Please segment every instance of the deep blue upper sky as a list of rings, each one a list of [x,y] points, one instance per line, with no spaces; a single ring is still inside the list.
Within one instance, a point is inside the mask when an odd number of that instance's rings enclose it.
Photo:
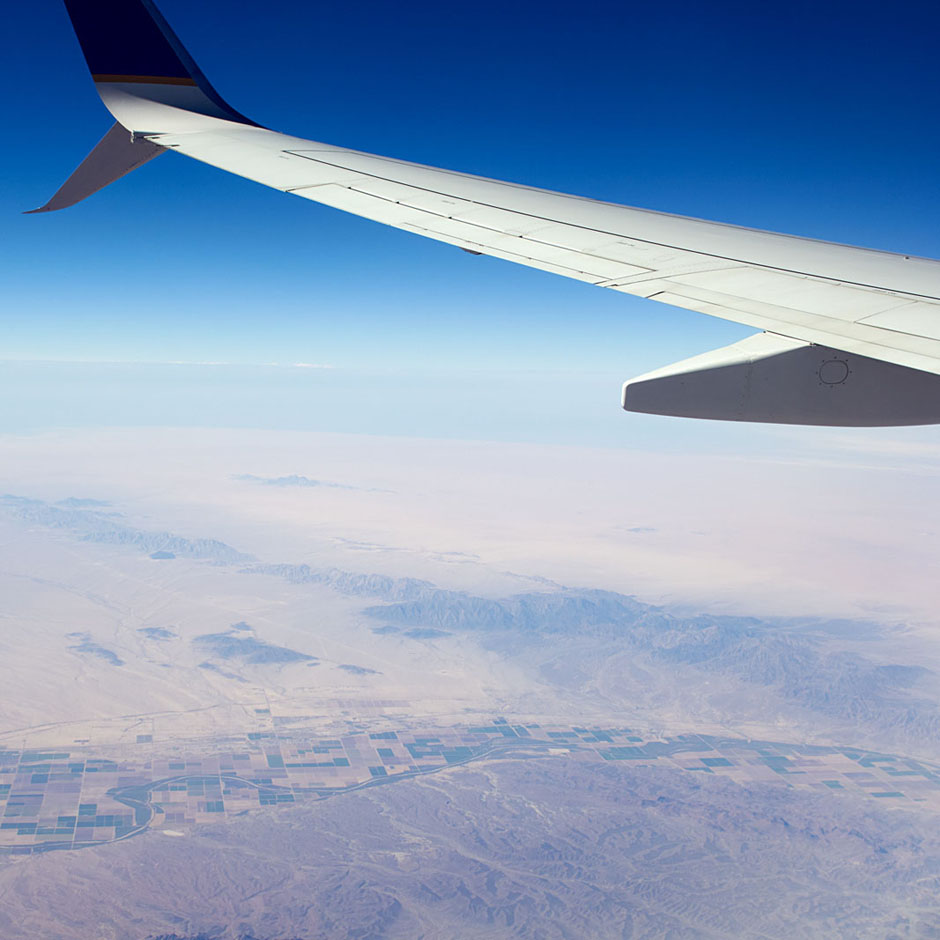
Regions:
[[[220,93],[237,108],[266,126],[331,143],[618,202],[881,248],[940,257],[936,35],[940,16],[930,5],[841,2],[631,4],[592,2],[561,6],[539,3],[403,4],[157,0],[163,12]],[[73,209],[34,218],[19,212],[43,203],[112,123],[94,91],[64,9],[54,0],[5,10],[5,126],[0,209],[2,305],[1,358],[329,363],[342,369],[452,367],[570,370],[628,376],[746,335],[739,327],[459,251],[289,197],[174,155],[165,156]]]

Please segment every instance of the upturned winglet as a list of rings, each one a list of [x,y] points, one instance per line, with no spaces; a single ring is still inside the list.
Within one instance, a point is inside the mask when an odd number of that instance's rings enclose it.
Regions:
[[[72,206],[164,152],[164,148],[144,138],[134,137],[121,124],[115,124],[48,202],[39,208],[30,210],[26,214],[56,211]]]
[[[208,121],[224,121],[257,127],[255,123],[234,110],[221,98],[150,0],[65,0],[65,4],[99,95],[117,122],[49,201],[31,213],[49,212],[71,206],[153,159],[165,149],[147,138],[148,133],[197,129]]]

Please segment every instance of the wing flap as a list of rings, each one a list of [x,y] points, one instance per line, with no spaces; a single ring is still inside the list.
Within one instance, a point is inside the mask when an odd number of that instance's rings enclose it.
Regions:
[[[762,269],[740,266],[731,269],[670,276],[670,280],[737,298],[744,302],[764,303],[771,299],[774,306],[851,322],[856,322],[866,317],[896,308],[913,300],[890,293],[861,288],[856,286],[810,278],[804,275],[790,274]]]
[[[916,301],[890,310],[867,317],[862,321],[867,325],[915,336],[940,340],[940,316],[937,305],[921,301]]]
[[[767,304],[756,305],[736,298],[692,288],[684,285],[660,282],[661,291],[650,299],[790,337],[839,349],[930,373],[940,374],[940,342],[926,338],[797,312]]]
[[[866,287],[940,299],[940,262],[920,258],[797,237],[608,203],[460,173],[337,148],[292,151],[313,160],[375,178],[526,215],[628,240],[639,252],[663,259],[686,253]]]

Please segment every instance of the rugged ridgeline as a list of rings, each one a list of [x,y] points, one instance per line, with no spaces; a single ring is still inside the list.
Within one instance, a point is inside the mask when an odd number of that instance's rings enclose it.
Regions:
[[[494,599],[441,589],[425,581],[356,574],[333,569],[317,570],[304,565],[256,565],[246,571],[283,577],[293,582],[323,584],[352,596],[395,601],[366,609],[368,615],[384,624],[380,631],[410,630],[410,636],[431,638],[442,633],[475,633],[485,637],[501,636],[531,642],[577,637],[628,646],[649,656],[655,663],[693,666],[705,672],[732,677],[774,691],[784,699],[831,718],[865,724],[875,729],[940,742],[940,712],[935,701],[917,693],[920,685],[936,678],[930,670],[918,666],[876,663],[857,654],[831,651],[821,637],[806,631],[789,632],[784,624],[753,618],[709,615],[682,617],[615,592],[565,589]]]
[[[135,528],[122,521],[120,513],[105,510],[101,501],[69,498],[57,504],[5,494],[0,499],[0,507],[10,516],[26,523],[65,531],[79,540],[108,545],[123,546],[138,551],[158,555],[165,558],[180,557],[209,560],[222,564],[239,564],[253,560],[252,556],[241,553],[220,541],[212,539],[192,539],[165,532],[152,532]]]
[[[421,602],[436,594],[446,594],[429,581],[410,578],[397,578],[376,574],[358,574],[335,568],[314,569],[307,565],[273,564],[258,564],[243,569],[245,573],[280,577],[297,584],[315,584],[327,586],[343,594],[354,597],[375,598],[392,601]],[[463,597],[467,595],[453,595]]]
[[[495,599],[442,589],[425,580],[287,564],[249,564],[255,559],[220,541],[137,529],[96,500],[71,498],[55,504],[14,496],[0,497],[0,510],[28,524],[58,529],[79,540],[127,548],[159,558],[185,558],[241,567],[242,573],[278,577],[297,584],[318,584],[348,596],[384,602],[366,608],[365,613],[377,622],[376,632],[430,640],[447,633],[478,635],[485,644],[500,639],[520,646],[592,639],[604,651],[634,650],[652,665],[692,667],[706,675],[730,676],[757,689],[768,689],[785,701],[830,718],[910,740],[940,742],[940,707],[928,695],[928,685],[937,677],[924,667],[879,662],[837,649],[822,629],[814,633],[803,620],[795,630],[787,623],[732,616],[681,616],[615,592],[562,588]],[[233,632],[205,635],[195,642],[208,653],[220,659],[256,665],[301,662],[309,657]],[[93,647],[86,637],[76,635],[76,650],[102,658],[110,653]]]
[[[878,664],[856,654],[828,651],[818,637],[787,633],[781,626],[750,618],[705,616],[680,617],[616,593],[597,591],[569,591],[521,595],[500,601],[433,589],[425,598],[368,608],[369,615],[388,624],[465,631],[502,632],[528,636],[540,641],[553,637],[593,637],[601,641],[616,640],[648,654],[655,663],[688,665],[774,690],[784,698],[826,716],[866,723],[932,740],[940,740],[940,713],[935,702],[916,694],[919,683],[936,678],[929,670],[916,666]]]

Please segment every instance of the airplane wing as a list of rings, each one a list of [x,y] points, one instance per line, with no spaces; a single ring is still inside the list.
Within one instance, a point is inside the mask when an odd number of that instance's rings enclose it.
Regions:
[[[80,169],[101,165],[103,178],[77,187],[90,193],[157,154],[171,150],[267,186],[464,249],[566,276],[597,286],[728,319],[764,331],[740,343],[639,377],[624,386],[624,407],[634,411],[735,420],[854,426],[940,423],[940,261],[859,248],[611,204],[383,157],[282,134],[260,126],[232,109],[211,86],[150,0],[65,0],[101,99],[124,130],[123,159],[112,142],[108,160],[87,158]]]

